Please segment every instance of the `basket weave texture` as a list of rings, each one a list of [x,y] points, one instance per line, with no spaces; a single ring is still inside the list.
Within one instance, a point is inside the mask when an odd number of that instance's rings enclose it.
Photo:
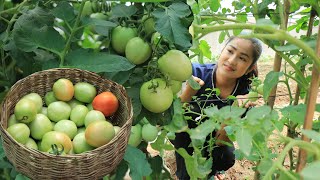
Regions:
[[[37,72],[26,77],[16,82],[6,96],[1,106],[1,118],[0,127],[4,150],[7,157],[16,169],[18,171],[32,179],[100,179],[104,176],[111,173],[123,159],[130,133],[132,124],[133,111],[131,102],[123,86],[102,77],[94,73],[84,70],[69,68],[58,68]],[[53,83],[60,78],[66,78],[72,81],[74,84],[78,82],[87,82],[93,84],[96,88],[98,93],[105,91],[109,91],[116,95],[119,101],[119,108],[115,114],[109,119],[113,125],[121,126],[120,130],[112,140],[108,144],[87,152],[79,154],[63,156],[54,155],[27,148],[13,139],[7,132],[7,122],[10,116],[14,111],[15,104],[25,95],[34,91],[44,98],[45,93],[52,90]]]

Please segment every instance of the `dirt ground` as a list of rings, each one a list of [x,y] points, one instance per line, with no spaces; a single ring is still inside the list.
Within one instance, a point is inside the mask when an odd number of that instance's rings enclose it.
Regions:
[[[249,180],[253,179],[254,176],[253,163],[247,160],[236,160],[236,162],[234,166],[227,171],[226,172],[226,180],[242,180],[244,179]],[[286,86],[282,83],[278,85],[277,91],[277,95],[281,95],[277,97],[276,96],[274,108],[280,108],[285,106],[289,104],[290,98],[289,100],[288,92]],[[264,81],[265,75],[273,69],[273,62],[271,61],[267,61],[263,62],[259,62],[258,68],[259,72],[259,78]],[[172,175],[173,179],[177,179],[174,175],[174,173],[176,169],[174,152],[172,150],[171,152],[167,152],[165,156],[165,163],[169,169]],[[296,83],[290,81],[290,88],[293,92],[291,93],[295,93],[296,85]],[[320,94],[318,93],[317,103],[320,103]],[[259,100],[259,104],[257,105],[261,105],[264,104],[263,100]],[[269,144],[271,146],[275,146],[271,140]],[[315,118],[319,116],[319,114],[315,114]],[[296,156],[297,152],[297,151],[293,152]],[[288,165],[288,162],[284,163]],[[281,151],[281,146],[279,150]],[[282,133],[285,134],[285,131]],[[236,143],[235,146],[237,147]]]

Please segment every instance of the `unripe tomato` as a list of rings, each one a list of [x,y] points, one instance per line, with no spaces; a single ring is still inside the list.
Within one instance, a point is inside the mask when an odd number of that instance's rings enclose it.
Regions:
[[[264,84],[260,84],[257,88],[257,92],[261,95],[263,95]]]
[[[54,95],[53,91],[50,91],[46,93],[44,98],[45,102],[46,105],[49,106],[49,104],[53,102],[58,101]]]
[[[75,106],[80,105],[84,105],[84,103],[79,101],[79,100],[73,98],[73,100],[72,98],[69,102],[68,100],[67,102],[71,108],[72,110]]]
[[[83,105],[78,105],[74,107],[71,111],[70,120],[74,122],[77,126],[78,127],[80,127],[84,125],[85,119],[86,116],[89,111],[87,107]]]
[[[74,137],[73,142],[73,150],[75,154],[77,154],[92,150],[95,148],[93,147],[86,142],[85,136],[85,132],[83,132],[78,134]]]
[[[18,123],[16,124],[15,124],[7,128],[7,132],[18,142],[22,144],[25,144],[27,141],[30,135],[30,130],[28,126],[26,124],[22,123]]]
[[[42,99],[40,95],[36,93],[30,93],[22,97],[22,99],[25,98],[30,100],[34,102],[37,108],[37,112],[40,113],[42,109],[43,103]]]
[[[148,36],[155,32],[156,31],[155,28],[155,23],[154,18],[150,17],[149,18],[145,20],[145,18],[148,18],[145,16],[141,19],[144,20],[143,26],[146,34]]]
[[[118,126],[113,126],[115,131],[115,135],[116,134],[120,131],[121,128]]]
[[[117,98],[112,92],[106,91],[108,92],[103,92],[99,94],[94,98],[92,103],[93,109],[97,110],[101,112],[106,116],[110,116],[114,114],[117,110],[119,106],[119,103]]]
[[[142,139],[147,142],[151,142],[155,140],[156,139],[158,135],[158,131],[157,127],[152,125],[148,123],[148,124],[143,125],[142,130]]]
[[[24,99],[19,100],[15,107],[14,112],[16,119],[20,122],[27,123],[31,122],[35,119],[38,110],[36,105],[32,100],[24,98]]]
[[[15,124],[19,123],[15,117],[15,115],[13,114],[11,115],[10,116],[8,120],[8,127],[9,127]]]
[[[131,130],[128,142],[128,144],[133,146],[136,147],[141,143],[142,139],[142,128],[140,124],[136,124],[136,125],[131,127]]]
[[[90,123],[94,122],[95,121],[106,121],[106,119],[103,113],[97,110],[92,110],[88,112],[85,117],[84,122],[85,127],[88,127]]]
[[[142,105],[148,110],[155,113],[159,113],[163,112],[168,109],[171,105],[173,101],[173,95],[172,91],[170,87],[166,85],[166,83],[163,79],[159,78],[156,78],[144,83],[143,84],[140,89],[140,100]],[[155,86],[154,89],[150,87]]]
[[[92,9],[92,5],[90,1],[86,1],[83,8],[82,15],[83,16],[87,16],[93,13]]]
[[[248,94],[248,97],[250,101],[255,102],[258,98],[258,94],[259,96],[258,92],[252,91],[251,90]]]
[[[182,81],[170,80],[169,83],[171,88],[174,95],[178,93],[182,88]]]
[[[64,119],[69,119],[71,112],[71,107],[65,102],[61,101],[57,101],[52,103],[48,106],[47,112],[48,114],[48,118],[52,121],[57,122]]]
[[[29,127],[31,131],[31,137],[37,140],[41,140],[44,134],[48,132],[53,130],[53,127],[51,122],[48,118],[48,117],[42,114],[37,114],[36,118],[29,124]]]
[[[57,122],[54,127],[54,131],[62,132],[68,135],[71,140],[74,138],[77,133],[77,127],[75,123],[73,121],[69,120],[62,120],[58,122]]]
[[[85,82],[79,82],[75,84],[74,88],[75,94],[74,92],[74,97],[78,100],[85,103],[91,103],[94,98],[95,97],[97,93],[96,89],[92,84]]]
[[[72,99],[74,94],[74,88],[73,83],[69,80],[64,78],[60,78],[62,79],[58,79],[53,85],[53,89],[54,95],[58,100],[64,101],[68,101]]]
[[[127,44],[129,40],[137,36],[137,34],[136,29],[119,26],[118,26],[112,30],[111,40],[111,44],[113,48],[116,52],[120,54],[124,54],[125,53],[125,49]]]
[[[31,149],[35,149],[38,150],[38,148],[37,144],[32,138],[28,138],[27,143],[26,141],[25,146]]]
[[[182,52],[178,50],[169,50],[169,51],[158,59],[158,66],[160,70],[163,74],[168,75],[171,79],[179,81],[184,81],[188,79],[189,79],[192,74],[192,67],[191,62],[187,56]]]
[[[111,141],[114,136],[115,136],[115,132],[113,126],[110,122],[106,121],[94,121],[86,128],[85,132],[85,136],[86,142],[90,145],[94,147],[99,147],[104,145]]]
[[[131,39],[130,39],[127,44],[125,50],[125,55],[128,60],[132,63],[138,65],[143,63],[149,59],[151,55],[152,51],[152,50],[149,44],[139,37],[135,37]],[[137,52],[137,48],[138,46],[139,50]]]

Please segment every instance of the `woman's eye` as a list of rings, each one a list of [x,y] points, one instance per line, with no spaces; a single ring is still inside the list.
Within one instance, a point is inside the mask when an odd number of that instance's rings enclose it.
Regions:
[[[246,58],[240,57],[240,60],[245,61],[246,61]]]
[[[226,50],[231,54],[232,54],[232,50]]]

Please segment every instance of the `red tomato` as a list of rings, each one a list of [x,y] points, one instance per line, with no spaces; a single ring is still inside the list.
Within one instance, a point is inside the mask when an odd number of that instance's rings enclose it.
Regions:
[[[119,106],[119,103],[117,97],[111,92],[103,92],[99,94],[93,99],[92,105],[94,110],[96,110],[100,111],[106,116],[110,116],[116,112]]]

